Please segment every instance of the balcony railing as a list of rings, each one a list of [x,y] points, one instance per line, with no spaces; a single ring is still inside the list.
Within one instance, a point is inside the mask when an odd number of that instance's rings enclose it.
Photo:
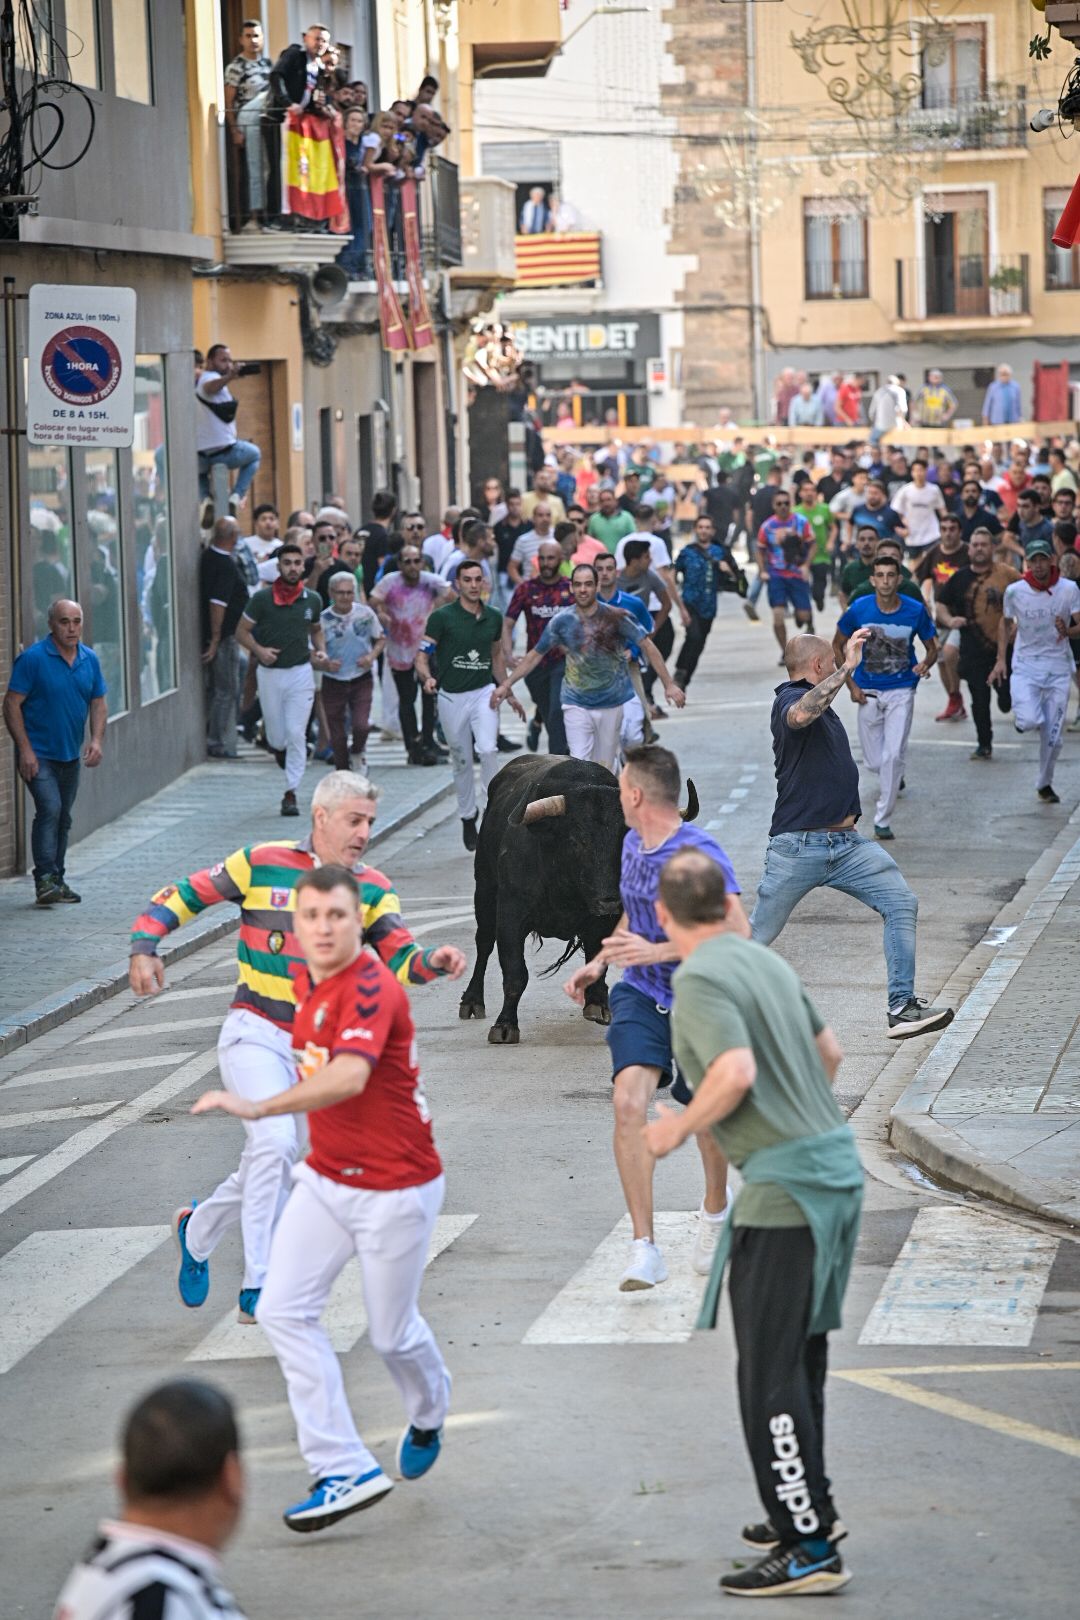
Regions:
[[[601,238],[598,232],[574,232],[562,234],[549,233],[517,235],[515,239],[516,286],[523,289],[565,286],[597,286],[601,280]]]
[[[804,265],[805,296],[807,300],[848,299],[863,299],[868,297],[868,277],[866,260],[862,258],[854,260],[807,260]]]
[[[927,87],[925,104],[908,110],[902,117],[899,134],[906,144],[917,149],[921,146],[958,150],[1000,150],[1026,148],[1028,129],[1025,87],[1000,84],[971,90],[960,89],[943,93]]]
[[[902,321],[949,318],[1013,318],[1030,314],[1028,254],[1012,255],[964,255],[936,258],[896,260],[897,318]]]
[[[434,270],[457,267],[462,264],[461,208],[458,164],[434,155],[429,161],[427,183],[421,185],[421,204],[426,266]]]

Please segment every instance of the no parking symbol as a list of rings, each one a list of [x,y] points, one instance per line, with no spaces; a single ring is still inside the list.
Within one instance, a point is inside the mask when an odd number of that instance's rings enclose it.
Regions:
[[[123,448],[131,445],[133,436],[136,292],[127,288],[101,288],[37,284],[29,290],[27,432],[30,443]]]

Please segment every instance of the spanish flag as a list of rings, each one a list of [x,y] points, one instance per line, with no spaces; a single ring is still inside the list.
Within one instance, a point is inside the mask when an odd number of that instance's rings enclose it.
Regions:
[[[288,212],[315,221],[329,221],[333,229],[349,229],[347,204],[342,184],[337,145],[342,144],[341,159],[344,155],[339,125],[325,117],[290,107],[287,116],[285,131],[285,207]]]

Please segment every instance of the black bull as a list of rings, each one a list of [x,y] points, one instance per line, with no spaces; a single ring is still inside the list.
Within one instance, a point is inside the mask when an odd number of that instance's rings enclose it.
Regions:
[[[519,1043],[518,1006],[529,980],[524,947],[529,935],[566,941],[566,950],[547,972],[555,972],[579,948],[590,961],[623,912],[619,889],[622,844],[626,831],[616,781],[603,765],[561,757],[539,756],[516,759],[502,768],[491,783],[475,859],[476,966],[459,1006],[460,1019],[485,1018],[484,979],[489,956],[497,944],[503,983],[503,1005],[487,1036],[490,1043]],[[584,1018],[600,1024],[610,1023],[606,974],[585,990]],[[688,806],[683,819],[692,819],[698,809],[694,784],[687,782]]]

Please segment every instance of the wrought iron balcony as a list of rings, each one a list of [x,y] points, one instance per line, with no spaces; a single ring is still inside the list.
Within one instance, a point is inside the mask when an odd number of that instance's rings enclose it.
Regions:
[[[952,152],[1026,149],[1028,133],[1025,87],[998,84],[971,90],[960,89],[943,94],[928,85],[924,91],[924,104],[910,109],[901,118],[900,137],[911,148],[945,149]]]
[[[1029,259],[1027,254],[1007,255],[974,254],[896,261],[897,320],[901,321],[989,319],[1006,321],[1030,315]]]

